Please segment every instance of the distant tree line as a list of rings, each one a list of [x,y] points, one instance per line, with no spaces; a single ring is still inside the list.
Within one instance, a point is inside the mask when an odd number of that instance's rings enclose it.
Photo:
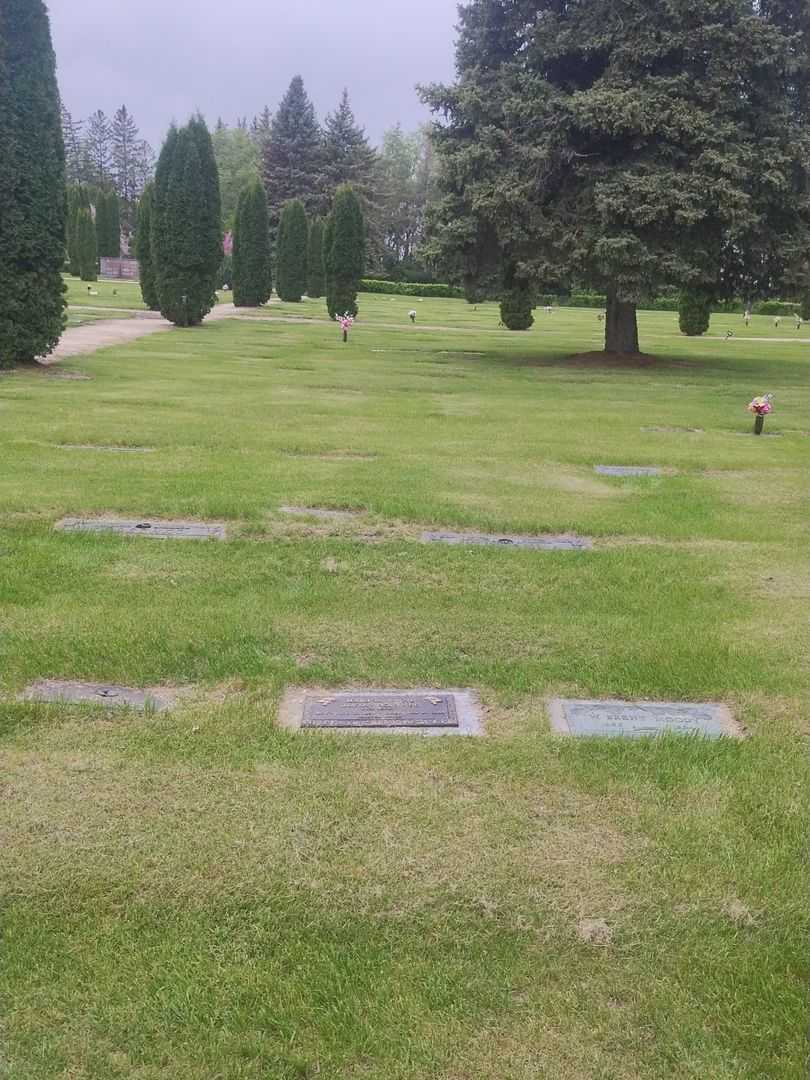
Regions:
[[[65,152],[66,177],[69,184],[87,186],[98,191],[116,193],[120,207],[120,225],[126,239],[134,229],[137,202],[154,172],[154,153],[148,142],[140,137],[138,126],[126,106],[122,105],[110,120],[100,108],[84,121],[75,121],[67,108],[61,104],[61,122]]]

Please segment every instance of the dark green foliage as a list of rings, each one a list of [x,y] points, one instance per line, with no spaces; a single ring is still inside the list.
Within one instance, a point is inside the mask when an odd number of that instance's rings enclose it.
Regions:
[[[183,129],[170,129],[157,166],[152,216],[151,245],[161,312],[178,326],[198,325],[214,305],[218,274],[222,259],[221,209],[218,178],[210,136],[203,120],[198,115]]]
[[[79,275],[82,281],[96,281],[98,274],[97,234],[91,211],[85,208],[81,208],[77,211],[76,220],[76,251]]]
[[[233,240],[233,302],[238,307],[257,307],[267,302],[272,290],[270,243],[267,202],[263,183],[256,177],[240,192],[237,204]]]
[[[360,280],[359,292],[422,297],[445,298],[464,298],[464,293],[460,288],[443,283],[421,283],[403,282],[364,278]]]
[[[220,288],[227,287],[229,289],[233,289],[234,272],[233,255],[225,253],[222,259],[217,279]]]
[[[82,184],[70,184],[67,191],[66,247],[70,273],[79,277],[79,264],[77,242],[77,220],[78,210],[82,208],[89,209],[91,204],[88,188]]]
[[[688,336],[701,336],[709,329],[710,323],[712,300],[711,296],[705,291],[692,289],[685,289],[681,292],[679,307],[679,324],[681,332]]]
[[[505,280],[501,298],[500,308],[501,320],[506,328],[513,331],[522,331],[529,330],[534,323],[533,312],[533,296],[531,288],[528,283],[515,275],[514,271],[510,268]]]
[[[96,212],[96,231],[99,257],[119,258],[120,254],[120,202],[117,194],[113,190],[99,190],[96,196],[95,208]]]
[[[323,262],[323,241],[324,225],[322,219],[317,218],[310,224],[308,249],[307,270],[307,296],[311,299],[321,298],[325,293],[325,278]]]
[[[565,290],[575,283],[607,295],[606,340],[628,351],[636,344],[634,304],[669,287],[705,282],[720,298],[773,294],[799,254],[808,251],[810,132],[805,120],[810,76],[807,5],[695,0],[687,6],[654,0],[612,0],[475,0],[462,7],[456,86],[426,89],[424,96],[447,120],[434,129],[434,141],[443,163],[440,179],[443,194],[435,218],[434,253],[455,278],[481,280],[506,261],[518,265],[539,291]]]
[[[285,204],[282,209],[279,227],[277,247],[277,292],[280,299],[290,302],[300,301],[307,288],[308,225],[304,205],[300,200],[294,199]]]
[[[333,210],[330,216],[332,226],[327,228],[329,243],[325,245],[325,266],[327,281],[327,303],[330,317],[345,315],[357,316],[358,311],[356,299],[363,273],[365,257],[365,225],[358,197],[350,185],[342,185],[335,194]]]
[[[323,232],[323,242],[322,261],[325,287],[324,292],[328,312],[331,318],[335,318],[334,299],[334,271],[332,263],[332,256],[335,226],[334,216],[331,212],[325,220]]]
[[[61,276],[65,258],[66,184],[60,108],[48,17],[43,0],[1,0],[0,5],[0,296],[0,368],[49,353],[58,341],[64,325],[64,288]]]
[[[313,106],[305,90],[302,78],[295,75],[273,119],[269,138],[264,147],[263,174],[268,200],[271,235],[275,236],[279,227],[282,205],[293,199],[301,199],[308,214],[321,212],[323,202],[323,160],[322,137]]]
[[[151,238],[154,192],[153,183],[146,186],[138,204],[134,251],[139,264],[140,287],[144,303],[151,310],[159,310],[160,306],[157,287],[156,274],[152,252],[152,242]]]
[[[810,320],[810,291],[804,293],[801,300],[800,315],[803,320]]]

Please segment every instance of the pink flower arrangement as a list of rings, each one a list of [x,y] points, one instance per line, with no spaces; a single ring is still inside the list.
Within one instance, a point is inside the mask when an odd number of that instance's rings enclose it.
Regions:
[[[229,231],[225,233],[223,240],[223,253],[227,256],[233,254],[233,233]]]
[[[755,397],[747,407],[748,411],[757,415],[764,417],[773,411],[772,401],[773,395],[767,393],[767,395]]]
[[[346,332],[353,327],[354,321],[352,317],[348,314],[346,314],[339,318],[339,322],[342,330]]]

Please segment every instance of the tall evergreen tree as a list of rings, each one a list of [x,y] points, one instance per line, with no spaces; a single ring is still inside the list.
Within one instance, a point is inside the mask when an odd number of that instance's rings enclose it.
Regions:
[[[120,201],[115,191],[110,189],[99,191],[96,196],[96,214],[95,223],[99,257],[119,258],[120,254],[120,234],[121,230],[120,211]]]
[[[307,288],[308,224],[303,202],[296,199],[288,202],[282,207],[277,246],[277,254],[276,289],[281,300],[289,302],[299,302]]]
[[[73,120],[71,113],[65,106],[61,104],[61,124],[65,151],[66,179],[69,184],[78,184],[84,180],[84,157],[82,147],[83,140],[81,123]]]
[[[137,154],[140,140],[137,124],[124,104],[115,113],[111,127],[111,169],[115,188],[120,200],[120,210],[121,224],[124,232],[128,237],[135,224],[135,206],[139,192],[137,184]]]
[[[49,353],[58,341],[64,325],[64,288],[61,275],[65,257],[65,222],[66,200],[65,166],[58,90],[48,16],[43,0],[0,0],[0,297],[0,367]]]
[[[83,184],[70,184],[67,191],[66,243],[70,274],[79,276],[79,265],[77,241],[77,217],[79,209],[90,209],[90,199],[87,187]]]
[[[335,227],[334,212],[331,212],[325,220],[323,231],[323,238],[322,263],[324,278],[324,293],[327,310],[331,318],[335,319],[335,301],[333,254]]]
[[[331,219],[331,226],[327,231],[330,235],[330,244],[325,254],[325,264],[327,280],[327,302],[330,317],[345,315],[357,316],[358,311],[356,299],[364,269],[365,255],[365,226],[359,200],[351,185],[343,185],[336,191]]]
[[[324,242],[323,238],[324,228],[322,219],[316,217],[310,224],[307,263],[307,283],[306,294],[311,299],[321,298],[325,292],[325,280],[323,262],[323,250]]]
[[[261,113],[253,118],[250,127],[250,136],[260,156],[262,158],[271,134],[273,116],[269,107],[266,104]]]
[[[96,281],[98,272],[98,256],[96,227],[90,210],[82,207],[77,210],[76,221],[76,249],[79,275],[82,281]]]
[[[222,260],[221,207],[217,172],[210,135],[201,116],[196,116],[182,129],[171,128],[160,156],[156,173],[152,211],[151,249],[155,267],[161,312],[178,326],[198,325],[214,305],[218,271]]]
[[[152,214],[153,210],[153,185],[148,183],[138,203],[135,236],[134,253],[139,265],[139,279],[143,301],[150,310],[159,310],[160,306],[151,243]]]
[[[295,75],[272,121],[270,136],[264,151],[263,176],[268,198],[271,232],[274,236],[279,226],[282,205],[292,199],[301,199],[308,214],[318,212],[323,201],[322,152],[322,139],[314,108],[305,90],[302,78]]]
[[[111,182],[112,174],[112,134],[110,122],[103,111],[99,109],[89,117],[88,127],[84,144],[84,149],[87,159],[89,171],[88,181],[101,189]]]
[[[514,265],[525,280],[545,289],[583,284],[607,293],[606,350],[637,352],[636,302],[665,286],[707,289],[721,296],[765,294],[777,288],[798,248],[808,249],[810,140],[806,120],[810,71],[807,5],[757,0],[694,0],[672,3],[649,0],[622,0],[474,0],[461,8],[456,85],[428,88],[422,96],[446,118],[433,135],[444,166],[435,248],[448,270],[472,283],[503,275],[503,266]]]
[[[357,123],[349,102],[348,91],[344,89],[341,100],[335,112],[327,116],[324,123],[323,140],[323,175],[326,192],[331,195],[341,184],[350,183],[361,198],[370,201],[373,195],[374,177],[378,157],[369,144],[364,131]]]
[[[240,193],[236,211],[233,240],[233,300],[236,307],[256,307],[266,303],[272,292],[270,240],[266,193],[258,175]]]

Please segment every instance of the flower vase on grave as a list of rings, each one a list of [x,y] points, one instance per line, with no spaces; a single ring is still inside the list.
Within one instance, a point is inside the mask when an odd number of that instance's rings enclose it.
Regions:
[[[345,328],[343,331],[343,342],[346,343],[348,342],[348,332]]]
[[[754,431],[755,435],[761,435],[764,427],[765,417],[763,414],[757,414],[755,420],[755,427]]]

